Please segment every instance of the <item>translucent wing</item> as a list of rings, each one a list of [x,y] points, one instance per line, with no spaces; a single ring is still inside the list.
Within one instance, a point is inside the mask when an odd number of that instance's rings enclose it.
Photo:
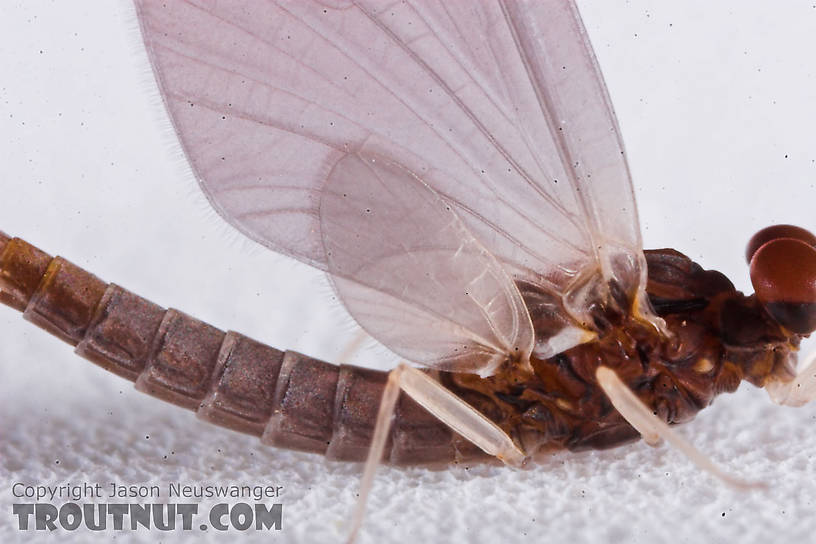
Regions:
[[[401,166],[381,157],[348,155],[335,166],[323,191],[320,214],[328,267],[338,294],[360,324],[394,351],[410,360],[443,369],[490,374],[509,357],[527,361],[534,342],[532,323],[518,289],[499,263],[470,233],[449,204],[422,181]]]
[[[537,329],[542,353],[580,341],[574,331],[589,320],[589,306],[605,295],[610,281],[631,299],[642,290],[645,269],[632,190],[614,116],[576,8],[570,0],[457,2],[426,0],[418,2],[282,2],[168,2],[137,0],[143,34],[165,101],[190,162],[215,208],[232,224],[262,244],[323,269],[331,269],[323,242],[327,225],[321,223],[321,196],[333,170],[347,154],[375,153],[397,163],[432,189],[432,193],[450,204],[465,228],[539,304],[549,328]]]

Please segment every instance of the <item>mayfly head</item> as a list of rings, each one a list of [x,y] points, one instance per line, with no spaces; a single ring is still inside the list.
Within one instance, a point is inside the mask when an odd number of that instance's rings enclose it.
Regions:
[[[787,331],[801,335],[807,335],[816,330],[816,236],[803,228],[790,225],[774,225],[761,230],[754,235],[749,242],[746,251],[746,259],[750,266],[750,276],[758,300],[770,316]]]

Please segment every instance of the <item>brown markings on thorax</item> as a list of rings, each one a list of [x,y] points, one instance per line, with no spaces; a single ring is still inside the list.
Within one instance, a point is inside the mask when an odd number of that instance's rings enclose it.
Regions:
[[[576,450],[609,448],[638,439],[639,435],[614,409],[595,381],[595,371],[600,364],[613,368],[629,387],[662,419],[672,424],[686,422],[711,403],[717,394],[735,391],[743,379],[761,387],[770,379],[790,380],[793,376],[791,353],[798,347],[800,336],[786,334],[764,311],[753,296],[745,297],[722,273],[705,270],[682,254],[672,249],[646,251],[649,276],[647,291],[654,310],[665,320],[674,337],[664,337],[649,325],[628,315],[606,313],[597,320],[601,325],[598,340],[577,346],[552,358],[531,361],[535,374],[520,372],[517,365],[509,365],[501,372],[487,379],[468,374],[446,374],[443,378],[446,384],[522,443],[528,452],[564,448]]]

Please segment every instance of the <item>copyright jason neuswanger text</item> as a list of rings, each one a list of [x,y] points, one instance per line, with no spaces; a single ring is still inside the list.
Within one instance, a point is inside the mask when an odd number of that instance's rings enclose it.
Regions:
[[[53,531],[59,529],[71,531],[81,529],[96,531],[109,529],[120,530],[153,529],[165,531],[198,529],[204,531],[211,528],[218,531],[235,530],[281,530],[283,505],[280,501],[285,486],[279,485],[214,484],[171,482],[164,484],[125,484],[111,482],[106,485],[86,482],[55,485],[43,485],[17,482],[12,485],[11,491],[15,501],[11,508],[19,530]],[[199,512],[199,504],[188,500],[220,501]],[[122,499],[147,499],[156,502],[128,501],[122,503]]]

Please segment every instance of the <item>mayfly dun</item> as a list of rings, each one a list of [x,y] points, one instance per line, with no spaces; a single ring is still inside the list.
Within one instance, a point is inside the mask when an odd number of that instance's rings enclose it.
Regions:
[[[367,333],[408,362],[389,373],[324,362],[292,351],[279,351],[235,332],[223,331],[176,310],[168,310],[11,236],[0,236],[0,300],[75,347],[80,355],[134,382],[144,392],[194,410],[205,420],[260,437],[267,444],[324,454],[332,459],[366,462],[363,497],[378,463],[447,462],[489,456],[518,467],[554,449],[582,450],[617,446],[642,438],[650,444],[668,440],[706,470],[739,487],[750,484],[721,470],[669,427],[689,420],[719,393],[734,391],[743,379],[766,389],[780,404],[802,404],[815,394],[810,372],[795,371],[798,343],[816,327],[816,239],[805,229],[784,225],[761,230],[749,242],[746,258],[757,295],[744,296],[720,273],[703,269],[683,254],[667,249],[644,252],[631,182],[615,117],[577,9],[571,2],[476,3],[454,10],[440,3],[271,2],[238,8],[220,4],[138,1],[139,23],[161,95],[184,151],[212,206],[233,226],[258,243],[327,272],[339,300]]]

